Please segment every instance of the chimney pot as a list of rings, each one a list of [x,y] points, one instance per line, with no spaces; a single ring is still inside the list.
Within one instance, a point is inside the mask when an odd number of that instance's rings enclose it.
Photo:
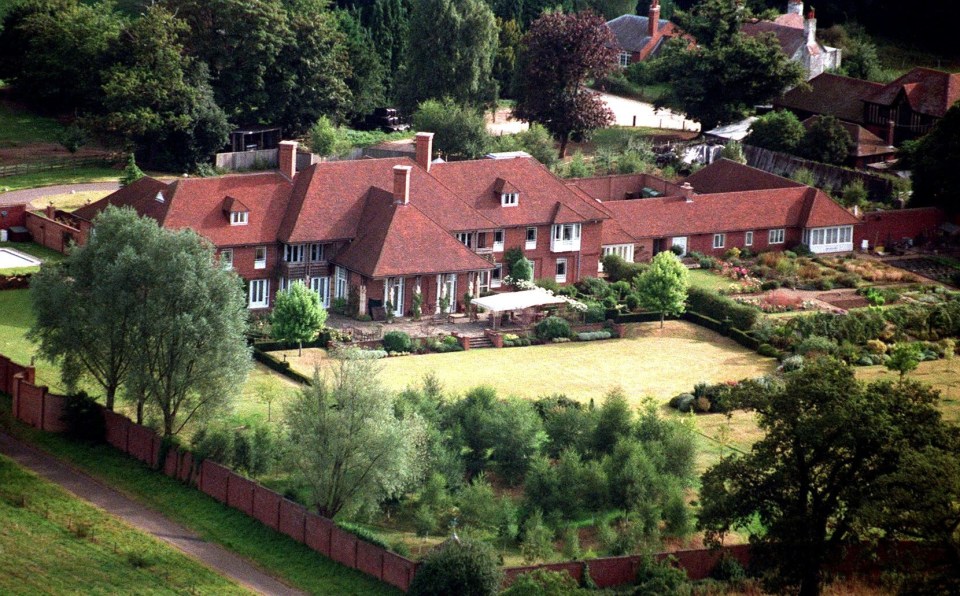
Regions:
[[[297,163],[296,165],[297,149],[298,143],[295,141],[281,141],[279,145],[279,169],[281,174],[292,180],[296,173]]]
[[[660,11],[659,0],[652,0],[648,13],[648,35],[651,37],[655,37],[659,29]]]
[[[394,205],[405,205],[409,203],[410,189],[410,177],[412,166],[397,165],[393,167],[394,177],[393,200]]]
[[[434,133],[430,132],[420,132],[415,135],[415,159],[418,165],[428,172],[430,172],[432,157],[432,148]]]

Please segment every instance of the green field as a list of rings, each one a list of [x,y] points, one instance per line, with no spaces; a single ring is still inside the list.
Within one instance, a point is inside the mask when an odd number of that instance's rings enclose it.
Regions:
[[[734,284],[733,280],[718,274],[710,270],[698,269],[693,269],[689,271],[689,277],[691,286],[706,290],[718,291],[727,290]]]
[[[0,320],[0,353],[20,364],[29,364],[36,352],[35,346],[24,337],[34,319],[28,289],[0,291]],[[36,363],[38,383],[47,385],[56,390],[60,390],[61,386],[58,367],[37,359]]]
[[[0,456],[0,570],[0,593],[10,594],[69,593],[232,594],[247,593],[244,589],[155,538],[129,526],[53,484],[21,468],[8,458]]]
[[[78,184],[98,182],[116,182],[121,175],[121,171],[115,168],[100,166],[86,166],[77,168],[63,169],[52,169],[0,178],[0,191],[9,191],[55,185]]]
[[[19,147],[33,143],[56,143],[63,126],[55,119],[37,115],[29,111],[14,107],[7,103],[0,102],[0,148]]]
[[[57,435],[37,431],[11,420],[11,399],[0,394],[0,428],[45,450],[110,486],[153,508],[169,518],[190,528],[206,540],[217,543],[249,559],[270,573],[296,587],[312,594],[396,594],[396,590],[356,571],[342,566],[283,535],[269,529],[258,521],[236,510],[229,508],[200,492],[163,475],[106,445],[92,446],[76,443]],[[5,531],[0,524],[0,537]],[[137,591],[128,586],[127,591]]]

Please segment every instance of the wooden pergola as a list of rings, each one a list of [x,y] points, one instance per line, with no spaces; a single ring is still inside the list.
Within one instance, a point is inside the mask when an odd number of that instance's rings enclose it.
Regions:
[[[522,324],[529,325],[533,320],[535,311],[543,307],[559,305],[568,302],[566,298],[554,295],[543,289],[536,289],[502,293],[478,298],[474,298],[471,302],[471,306],[482,308],[491,312],[491,324],[493,329],[499,329],[501,314],[511,312],[521,312]]]

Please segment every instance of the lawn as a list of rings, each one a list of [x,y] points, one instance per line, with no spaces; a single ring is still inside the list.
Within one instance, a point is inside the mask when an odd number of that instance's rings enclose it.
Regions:
[[[58,262],[66,258],[63,254],[40,245],[31,242],[25,243],[0,242],[0,248],[9,248],[33,256],[46,262]],[[31,266],[29,267],[20,267],[0,269],[0,275],[17,275],[39,271],[39,266]]]
[[[53,484],[20,467],[6,457],[0,456],[0,570],[0,593],[13,594],[42,593],[78,593],[234,594],[248,593],[230,581],[162,542],[120,521]]]
[[[927,384],[940,391],[942,396],[940,408],[944,415],[944,419],[951,422],[960,424],[960,359],[954,358],[921,362],[916,370],[908,374],[907,377]],[[882,379],[896,381],[898,377],[898,373],[890,371],[883,366],[857,367],[857,378],[868,382]]]
[[[734,283],[731,279],[705,269],[691,269],[689,272],[690,286],[706,290],[719,291],[728,290]]]
[[[461,393],[480,384],[491,385],[501,394],[531,398],[558,393],[583,401],[598,400],[614,387],[621,386],[635,405],[649,395],[663,402],[681,392],[690,391],[697,382],[719,382],[759,376],[771,372],[776,365],[773,359],[763,358],[714,332],[682,321],[668,321],[662,331],[657,323],[630,326],[627,339],[583,343],[579,342],[526,347],[400,357],[383,360],[382,379],[389,388],[398,389],[417,384],[428,373],[435,374],[448,392]],[[316,361],[322,367],[327,363],[325,350],[311,349],[298,359],[296,350],[284,352],[294,368],[310,376]]]
[[[33,200],[29,206],[33,209],[42,209],[52,203],[57,209],[65,211],[71,212],[90,203],[95,202],[112,193],[112,191],[86,191],[84,192],[66,193],[47,196]]]
[[[52,169],[0,178],[0,191],[8,191],[55,185],[100,182],[116,182],[121,175],[121,171],[115,168],[99,166],[91,166],[66,169]]]
[[[219,544],[252,561],[268,572],[296,587],[313,594],[398,594],[396,590],[356,571],[342,566],[283,535],[271,530],[253,518],[227,507],[204,494],[148,468],[139,462],[106,445],[92,446],[72,442],[60,436],[35,430],[11,419],[11,398],[0,395],[0,429],[5,430],[66,461],[75,467],[197,532],[202,538]],[[92,574],[95,565],[84,571]],[[0,525],[0,538],[6,530]],[[99,593],[112,593],[110,589]]]
[[[0,291],[0,353],[21,364],[29,364],[36,352],[35,345],[25,339],[25,334],[34,320],[28,289]],[[49,386],[55,390],[61,390],[59,372],[57,367],[38,359],[36,363],[38,382]]]
[[[59,133],[63,130],[63,126],[55,119],[37,115],[31,112],[17,108],[5,102],[0,102],[0,148],[7,148],[18,147],[34,143],[56,143]]]

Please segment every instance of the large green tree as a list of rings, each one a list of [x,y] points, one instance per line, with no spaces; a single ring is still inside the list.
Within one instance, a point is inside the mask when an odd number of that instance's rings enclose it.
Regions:
[[[106,408],[113,410],[119,390],[127,380],[137,336],[135,323],[142,305],[134,291],[134,283],[150,264],[146,261],[149,246],[155,242],[159,229],[130,210],[119,210],[110,208],[95,220],[97,233],[91,236],[86,244],[73,250],[62,263],[45,265],[31,279],[31,299],[36,318],[28,334],[29,338],[37,343],[40,358],[59,363],[64,383],[71,388],[76,387],[81,378],[90,378],[104,390]]]
[[[758,117],[751,125],[747,136],[744,140],[745,144],[781,152],[794,153],[805,135],[805,129],[795,114],[787,110],[776,110]]]
[[[350,119],[357,119],[373,112],[375,108],[384,106],[386,98],[386,70],[380,56],[377,52],[375,42],[369,29],[365,28],[353,15],[345,11],[337,11],[337,16],[340,30],[345,36],[344,48],[350,65],[350,74],[346,77],[345,82],[351,94],[351,100],[346,107],[346,116]]]
[[[953,431],[943,422],[937,407],[938,393],[914,382],[865,384],[856,380],[852,368],[833,359],[820,359],[788,375],[784,385],[738,398],[757,411],[759,425],[766,435],[747,454],[726,457],[703,474],[699,525],[714,543],[732,529],[761,526],[765,530],[751,535],[756,561],[769,571],[765,576],[772,589],[798,585],[801,595],[819,594],[823,567],[848,542],[875,537],[879,528],[893,534],[920,504],[930,504],[930,480],[911,464],[931,448],[952,463],[958,455],[949,439]],[[896,499],[886,488],[896,481],[902,483],[909,477],[910,499]]]
[[[480,107],[492,104],[497,96],[496,82],[492,75],[498,40],[497,28],[493,14],[488,5],[482,0],[413,0],[409,22],[408,37],[400,88],[400,96],[403,106],[410,110],[424,100],[448,97],[458,103]]]
[[[565,157],[567,144],[570,139],[581,140],[593,130],[610,124],[613,119],[612,113],[597,94],[587,88],[588,80],[601,78],[613,70],[616,62],[615,39],[602,18],[590,12],[575,14],[547,13],[534,22],[525,37],[521,61],[522,74],[515,111],[516,116],[527,121],[540,123],[547,128],[560,143],[559,156]]]
[[[843,163],[847,158],[853,143],[849,134],[837,118],[831,115],[819,116],[808,128],[798,148],[799,153],[804,157],[816,161],[838,165]]]
[[[302,356],[302,344],[315,338],[326,322],[327,313],[320,302],[318,293],[311,290],[303,282],[295,282],[286,290],[278,292],[270,319],[271,323],[271,334],[276,340],[287,342],[296,342],[299,348],[297,353]]]
[[[665,107],[685,113],[688,117],[699,122],[705,130],[750,116],[756,105],[767,103],[787,89],[803,82],[803,68],[783,54],[777,41],[771,34],[752,37],[736,34],[723,44],[692,47],[684,40],[676,39],[669,41],[655,67],[659,78],[667,83],[667,91],[654,103],[659,107]]]
[[[441,101],[429,100],[423,102],[413,116],[413,126],[418,130],[430,131],[435,133],[434,147],[437,152],[448,158],[475,158],[483,154],[486,149],[488,137],[485,126],[483,116],[477,109],[461,106],[448,98]]]
[[[347,358],[338,360],[327,379],[315,372],[312,384],[302,390],[286,409],[290,457],[300,479],[309,488],[312,504],[321,515],[334,518],[343,514],[373,509],[386,499],[398,496],[421,476],[425,444],[425,433],[421,419],[412,413],[402,419],[398,418],[394,408],[394,396],[383,387],[378,378],[376,365],[369,360]]]
[[[661,314],[661,328],[663,327],[666,314],[677,315],[684,312],[689,284],[689,274],[687,269],[672,251],[664,251],[657,254],[653,259],[650,267],[641,274],[637,281],[638,296],[643,307]]]
[[[396,74],[401,70],[406,49],[409,18],[409,8],[405,0],[375,0],[371,12],[368,25],[378,54],[388,74],[385,79],[387,97],[394,98],[396,94],[395,89],[397,83]]]
[[[103,74],[102,91],[99,95],[103,114],[91,119],[101,131],[113,134],[134,145],[144,162],[152,166],[179,171],[192,171],[197,164],[209,162],[212,155],[225,144],[229,127],[225,115],[214,101],[205,66],[184,53],[184,40],[189,31],[187,25],[161,6],[152,5],[140,17],[127,24],[121,34],[110,46],[111,65]]]
[[[937,206],[953,213],[960,211],[960,168],[956,167],[960,160],[960,105],[954,105],[927,135],[916,141],[905,143],[902,152],[905,164],[913,173],[913,194],[911,200],[912,206]]]

